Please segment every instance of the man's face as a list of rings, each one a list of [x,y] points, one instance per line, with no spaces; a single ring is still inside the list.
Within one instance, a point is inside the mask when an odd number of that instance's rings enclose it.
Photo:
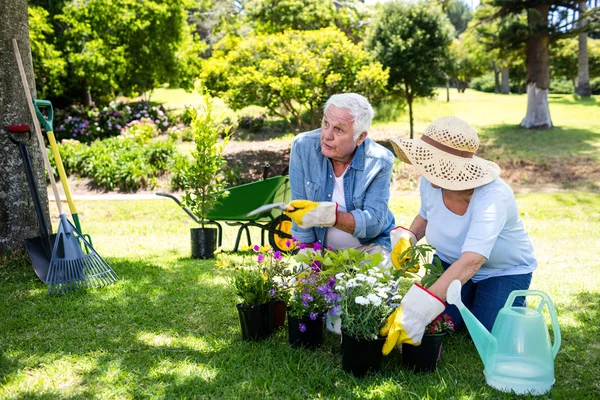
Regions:
[[[354,117],[345,109],[330,105],[325,112],[323,117],[321,129],[321,140],[322,154],[327,157],[339,162],[346,163],[350,161],[357,146],[363,142],[367,134],[364,131],[357,140],[354,140]]]

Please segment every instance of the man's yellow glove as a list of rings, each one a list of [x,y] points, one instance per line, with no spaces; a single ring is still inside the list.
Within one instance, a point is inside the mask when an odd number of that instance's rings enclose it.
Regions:
[[[406,255],[401,257],[404,252],[411,247],[416,245],[417,239],[415,235],[409,230],[399,225],[390,232],[390,237],[392,249],[391,258],[392,263],[395,269],[400,270],[404,269],[404,263],[410,260],[410,256]],[[415,271],[409,270],[409,272],[418,272],[419,268],[417,265]]]
[[[445,309],[445,303],[440,299],[420,285],[415,283],[403,298],[400,306],[388,317],[384,326],[380,331],[380,336],[388,336],[382,350],[383,355],[388,355],[397,344],[406,343],[417,345],[421,343],[425,328],[436,317]]]
[[[337,203],[333,202],[314,202],[306,200],[293,200],[288,205],[288,210],[284,212],[302,229],[306,229],[314,227],[330,227],[335,225],[337,218]]]

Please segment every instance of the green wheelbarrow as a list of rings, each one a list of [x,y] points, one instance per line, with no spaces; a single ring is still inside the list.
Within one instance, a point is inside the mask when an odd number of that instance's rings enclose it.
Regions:
[[[265,235],[268,234],[268,242],[274,250],[287,251],[293,249],[291,230],[292,220],[279,209],[273,209],[251,216],[246,215],[259,207],[266,204],[282,202],[287,204],[290,200],[289,176],[281,175],[225,189],[229,193],[208,214],[208,224],[216,225],[218,232],[217,246],[222,246],[222,227],[219,222],[223,220],[228,226],[239,226],[233,251],[238,251],[242,235],[245,231],[248,245],[252,245],[249,227],[257,227],[261,229],[261,245],[265,246]],[[156,195],[171,198],[196,222],[200,223],[199,219],[173,195],[157,191]]]

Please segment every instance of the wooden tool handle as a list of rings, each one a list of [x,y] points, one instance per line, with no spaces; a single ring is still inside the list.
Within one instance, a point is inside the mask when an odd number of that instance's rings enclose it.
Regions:
[[[63,211],[60,197],[54,177],[54,171],[49,161],[47,151],[41,131],[40,125],[33,107],[33,102],[30,91],[19,50],[17,41],[13,37],[12,41],[15,55],[19,69],[22,83],[24,88],[28,106],[33,120],[35,133],[38,139],[38,143],[41,151],[51,184],[57,206],[60,214],[63,214]]]

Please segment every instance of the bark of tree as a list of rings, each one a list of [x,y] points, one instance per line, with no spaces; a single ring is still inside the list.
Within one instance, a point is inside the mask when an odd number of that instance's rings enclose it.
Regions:
[[[530,30],[530,35],[526,41],[527,51],[526,63],[527,75],[527,95],[528,97],[526,115],[520,125],[529,129],[546,129],[552,127],[548,102],[548,94],[550,82],[549,36],[546,27],[548,23],[549,5],[542,4],[533,9],[528,10],[528,23]]]
[[[582,97],[591,97],[591,92],[589,70],[588,50],[587,39],[588,35],[586,31],[579,34],[578,41],[578,77],[575,92]],[[580,14],[587,12],[587,5],[585,1],[581,1],[579,4],[579,8]],[[585,27],[588,23],[587,18],[583,18],[578,21],[578,27]]]
[[[497,64],[496,61],[493,61],[493,67],[495,82],[494,92],[496,93],[500,93],[500,81],[499,77],[500,73],[500,69]]]
[[[414,120],[413,119],[413,104],[414,96],[412,90],[412,89],[409,85],[405,83],[406,97],[409,109],[410,131],[410,139],[413,139]]]
[[[501,93],[504,94],[510,94],[509,73],[509,69],[505,67],[501,68]]]
[[[12,251],[24,248],[23,239],[38,236],[38,224],[21,157],[17,146],[10,142],[7,135],[9,125],[28,124],[32,130],[33,126],[13,49],[12,38],[17,38],[26,74],[33,98],[35,98],[35,87],[29,37],[27,1],[23,0],[0,0],[0,251]],[[30,155],[48,225],[50,226],[48,215],[48,202],[45,172],[41,154],[36,137],[32,134],[31,139],[26,142]]]

